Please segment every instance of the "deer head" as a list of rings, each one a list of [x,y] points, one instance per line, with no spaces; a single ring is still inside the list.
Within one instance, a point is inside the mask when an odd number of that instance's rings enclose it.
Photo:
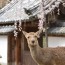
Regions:
[[[40,30],[36,32],[32,32],[28,33],[24,31],[22,31],[26,38],[28,43],[28,46],[32,46],[32,47],[36,46],[38,42],[38,38],[40,37],[40,32],[41,34],[42,30]]]

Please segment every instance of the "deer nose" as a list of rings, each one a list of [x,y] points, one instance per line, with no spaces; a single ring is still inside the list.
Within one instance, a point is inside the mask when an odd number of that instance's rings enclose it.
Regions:
[[[32,43],[36,42],[34,41],[33,39]]]

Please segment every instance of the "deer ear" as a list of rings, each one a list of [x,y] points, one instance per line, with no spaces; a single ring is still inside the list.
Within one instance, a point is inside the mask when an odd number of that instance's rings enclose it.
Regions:
[[[42,30],[40,30],[36,32],[37,37],[39,38],[41,33],[42,33]]]
[[[22,31],[22,32],[25,36],[26,37],[27,32],[26,31]]]

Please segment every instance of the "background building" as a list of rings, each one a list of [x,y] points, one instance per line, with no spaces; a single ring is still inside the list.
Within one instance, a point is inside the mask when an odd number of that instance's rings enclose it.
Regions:
[[[40,1],[38,0],[31,0],[30,2],[30,0],[26,2],[26,0],[22,1],[24,0],[12,0],[10,3],[6,4],[7,5],[2,7],[4,8],[0,9],[0,48],[1,48],[0,50],[2,58],[1,63],[3,63],[11,65],[36,65],[36,64],[31,57],[27,43],[27,41],[22,32],[22,29],[20,32],[19,28],[20,30],[20,27],[24,30],[28,32],[34,32],[38,31],[39,17],[38,19],[39,11],[41,9],[37,9],[39,8],[39,5]],[[65,6],[62,4],[65,4],[65,3],[59,0],[46,0],[43,2],[44,6],[42,8],[44,7],[46,9],[42,12],[45,12],[46,16],[45,19],[46,17],[46,21],[43,23],[47,26],[44,26],[47,31],[43,31],[45,32],[41,34],[39,39],[37,40],[41,43],[39,45],[42,47],[44,47],[44,37],[46,37],[46,41],[47,43],[46,45],[50,46],[48,47],[53,47],[65,45],[64,43],[65,41],[64,39],[65,35],[64,26],[65,26],[64,24],[65,20],[64,16],[65,18]],[[64,20],[63,22],[61,21]],[[16,40],[15,38],[16,36]],[[64,25],[61,25],[62,24]],[[16,34],[17,33],[19,34]],[[61,39],[63,40],[60,40]],[[56,43],[58,44],[55,44]]]

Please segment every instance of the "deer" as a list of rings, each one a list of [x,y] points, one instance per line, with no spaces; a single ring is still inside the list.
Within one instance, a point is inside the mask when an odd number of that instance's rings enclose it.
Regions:
[[[40,38],[40,35],[42,31],[40,30],[36,31],[38,32],[29,32],[29,33],[25,31],[22,31],[27,40],[28,46],[30,50],[30,53],[33,59],[37,64],[38,65],[65,65],[65,47],[57,47],[53,48],[51,47],[41,48],[39,45],[38,38]]]

